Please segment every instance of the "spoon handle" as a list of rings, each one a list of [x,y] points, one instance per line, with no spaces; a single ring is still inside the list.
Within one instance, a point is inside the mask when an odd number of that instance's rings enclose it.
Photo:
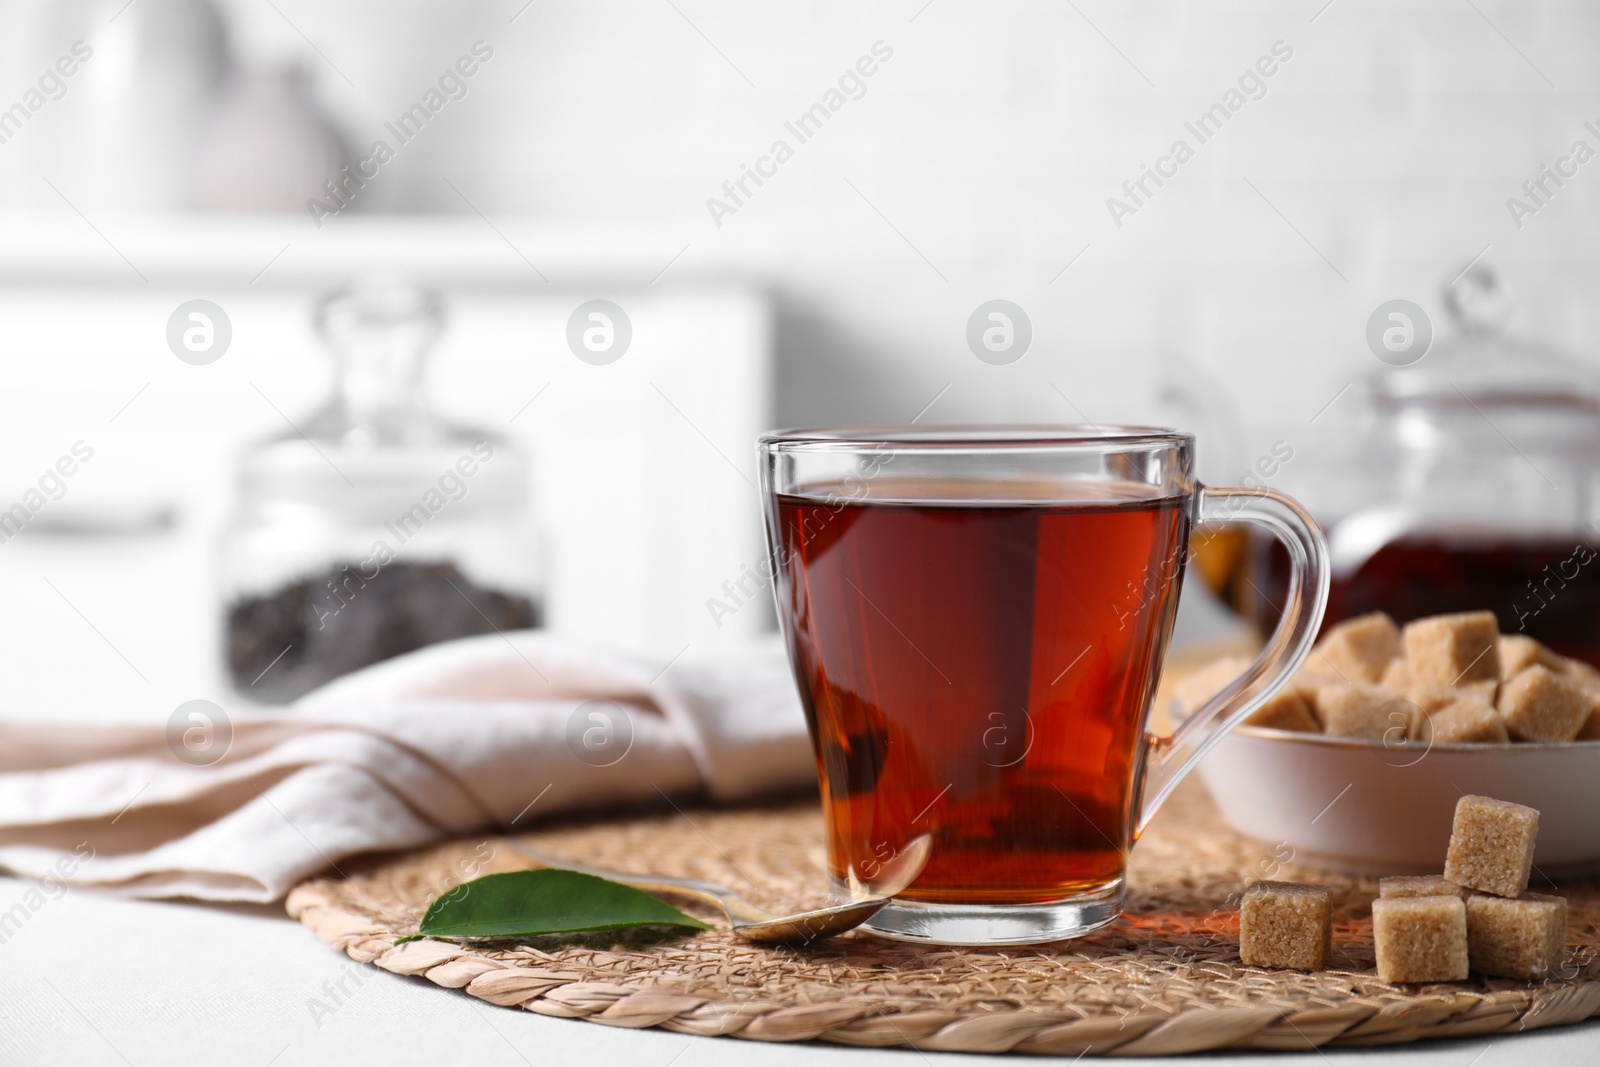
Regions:
[[[631,886],[642,890],[685,894],[721,907],[733,923],[761,922],[772,918],[770,914],[752,905],[733,890],[715,883],[693,879],[616,871],[543,855],[515,842],[508,842],[513,849],[539,865],[574,871]]]

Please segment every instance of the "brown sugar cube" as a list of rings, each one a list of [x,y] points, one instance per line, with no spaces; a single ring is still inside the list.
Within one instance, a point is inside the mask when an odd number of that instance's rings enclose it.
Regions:
[[[1464,697],[1428,714],[1418,716],[1414,725],[1412,739],[1441,744],[1464,743],[1508,743],[1510,738],[1504,721],[1490,704],[1475,697]]]
[[[1417,683],[1406,670],[1404,660],[1396,660],[1379,683],[1381,687],[1412,702],[1425,714],[1429,714],[1469,694],[1491,705],[1495,703],[1500,683],[1492,680],[1484,680],[1452,686]]]
[[[1481,796],[1466,795],[1457,800],[1443,877],[1461,886],[1502,897],[1515,898],[1526,890],[1531,869],[1540,813],[1533,808]]]
[[[1426,876],[1393,876],[1381,878],[1379,884],[1379,898],[1397,898],[1427,896],[1446,896],[1453,895],[1464,898],[1468,891],[1440,876],[1430,875]]]
[[[1585,741],[1600,740],[1600,672],[1584,662],[1561,657],[1557,666],[1552,668],[1566,680],[1583,689],[1588,699],[1589,711],[1585,721],[1574,740]]]
[[[1430,617],[1410,622],[1402,632],[1402,641],[1409,674],[1415,684],[1450,686],[1476,681],[1498,681],[1500,675],[1497,622],[1492,612],[1483,611]]]
[[[1322,662],[1332,668],[1346,682],[1377,683],[1383,676],[1386,668],[1399,655],[1400,633],[1393,620],[1382,612],[1374,612],[1344,621],[1330,629],[1322,638],[1316,648]]]
[[[1575,684],[1592,693],[1600,694],[1600,671],[1583,661],[1557,656],[1555,664],[1544,664]]]
[[[1381,897],[1372,903],[1372,916],[1378,975],[1383,981],[1398,983],[1461,981],[1468,977],[1469,961],[1466,904],[1460,896],[1452,895]]]
[[[1247,670],[1252,661],[1244,656],[1227,656],[1214,661],[1184,678],[1173,687],[1173,698],[1182,717],[1186,718]],[[1320,732],[1321,728],[1301,693],[1291,683],[1272,696],[1245,720],[1248,725],[1305,732]]]
[[[1510,735],[1518,740],[1534,742],[1564,742],[1574,740],[1582,729],[1590,713],[1591,703],[1589,696],[1578,686],[1539,664],[1525,669],[1501,687],[1498,706]]]
[[[1173,700],[1182,718],[1188,718],[1233,680],[1250,668],[1250,658],[1243,656],[1225,656],[1209,664],[1173,686]],[[1245,720],[1247,726],[1264,726],[1271,729],[1297,729],[1303,733],[1322,733],[1322,727],[1292,682],[1273,694]]]
[[[1405,691],[1403,695],[1413,703],[1425,715],[1430,714],[1462,698],[1462,691],[1454,688],[1431,686],[1418,686]]]
[[[1329,892],[1325,887],[1275,881],[1258,881],[1248,887],[1242,898],[1240,922],[1240,949],[1242,961],[1248,966],[1313,971],[1321,969],[1331,948],[1331,904]]]
[[[1600,740],[1600,697],[1590,697],[1590,709],[1585,722],[1574,739],[1578,741],[1595,741]]]
[[[1323,686],[1318,690],[1314,709],[1325,733],[1330,736],[1361,738],[1382,741],[1388,735],[1404,739],[1409,733],[1417,710],[1411,703],[1377,686],[1364,684]],[[1388,733],[1392,730],[1398,731],[1394,736]]]
[[[1523,634],[1510,634],[1499,637],[1497,645],[1502,679],[1509,679],[1528,667],[1538,664],[1559,672],[1564,659],[1536,640]]]
[[[1389,663],[1378,683],[1382,687],[1398,693],[1403,693],[1409,690],[1412,686],[1407,664],[1403,658],[1396,658]]]
[[[1321,733],[1321,725],[1300,693],[1287,686],[1270,698],[1244,721],[1249,725],[1260,727],[1300,732]]]
[[[1336,684],[1349,684],[1360,679],[1351,677],[1325,657],[1319,648],[1313,648],[1293,677],[1293,684],[1310,691],[1325,685]]]
[[[1327,685],[1344,684],[1340,679],[1325,676],[1314,671],[1309,667],[1309,659],[1305,665],[1293,675],[1288,686],[1298,693],[1309,709],[1315,713],[1316,696],[1319,689]]]
[[[1486,975],[1511,978],[1534,979],[1550,976],[1564,955],[1566,943],[1567,902],[1562,897],[1531,893],[1512,899],[1473,893],[1466,898],[1468,953],[1471,970]]]
[[[1600,671],[1585,662],[1565,657],[1557,657],[1558,662],[1551,669],[1593,697],[1600,699]]]

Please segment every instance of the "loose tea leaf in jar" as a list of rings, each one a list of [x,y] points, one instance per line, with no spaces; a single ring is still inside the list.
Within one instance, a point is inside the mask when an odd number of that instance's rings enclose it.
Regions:
[[[464,576],[455,564],[394,562],[366,580],[355,565],[336,567],[262,595],[243,598],[228,608],[226,629],[227,657],[231,676],[237,689],[263,700],[290,700],[351,671],[436,643],[462,637],[539,626],[541,612],[529,597],[480,586]]]

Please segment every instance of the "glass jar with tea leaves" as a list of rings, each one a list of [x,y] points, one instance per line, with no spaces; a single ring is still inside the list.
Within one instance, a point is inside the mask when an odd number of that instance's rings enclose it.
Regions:
[[[237,691],[255,700],[288,701],[347,672],[442,640],[539,625],[540,570],[529,505],[528,463],[512,444],[493,433],[455,424],[430,411],[421,386],[425,358],[442,327],[439,295],[394,279],[366,280],[325,297],[317,311],[317,326],[335,358],[337,389],[319,409],[292,419],[292,427],[249,448],[238,462],[238,509],[224,536],[222,551],[227,669]]]
[[[1477,265],[1445,287],[1444,301],[1454,322],[1454,335],[1379,368],[1330,409],[1322,447],[1302,449],[1307,460],[1286,473],[1285,486],[1310,507],[1328,536],[1332,579],[1324,627],[1369,611],[1384,610],[1400,622],[1440,613],[1487,609],[1496,613],[1502,633],[1529,635],[1566,654],[1600,666],[1600,417],[1600,375],[1594,365],[1505,331],[1513,302],[1504,279],[1487,265]],[[1270,628],[1285,586],[1288,565],[1270,543],[1251,541],[1233,581],[1220,583],[1240,611]],[[1392,329],[1413,332],[1421,324],[1401,320]]]

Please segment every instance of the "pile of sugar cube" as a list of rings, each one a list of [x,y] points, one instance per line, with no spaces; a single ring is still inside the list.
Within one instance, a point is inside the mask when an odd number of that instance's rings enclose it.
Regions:
[[[1470,794],[1457,802],[1443,876],[1384,877],[1371,911],[1379,978],[1396,983],[1461,981],[1471,972],[1491,976],[1537,980],[1552,975],[1566,948],[1567,903],[1563,897],[1527,892],[1540,813],[1529,807]],[[1264,880],[1248,887],[1241,903],[1241,958],[1246,965],[1320,971],[1332,946],[1331,901],[1327,887]]]
[[[1248,725],[1371,740],[1375,743],[1490,743],[1600,740],[1600,670],[1559,655],[1525,634],[1500,634],[1493,612],[1482,611],[1421,618],[1400,628],[1382,611],[1352,618],[1329,629],[1291,682],[1250,715]],[[1229,656],[1184,679],[1174,690],[1180,712],[1187,715],[1244,671],[1249,661]]]

